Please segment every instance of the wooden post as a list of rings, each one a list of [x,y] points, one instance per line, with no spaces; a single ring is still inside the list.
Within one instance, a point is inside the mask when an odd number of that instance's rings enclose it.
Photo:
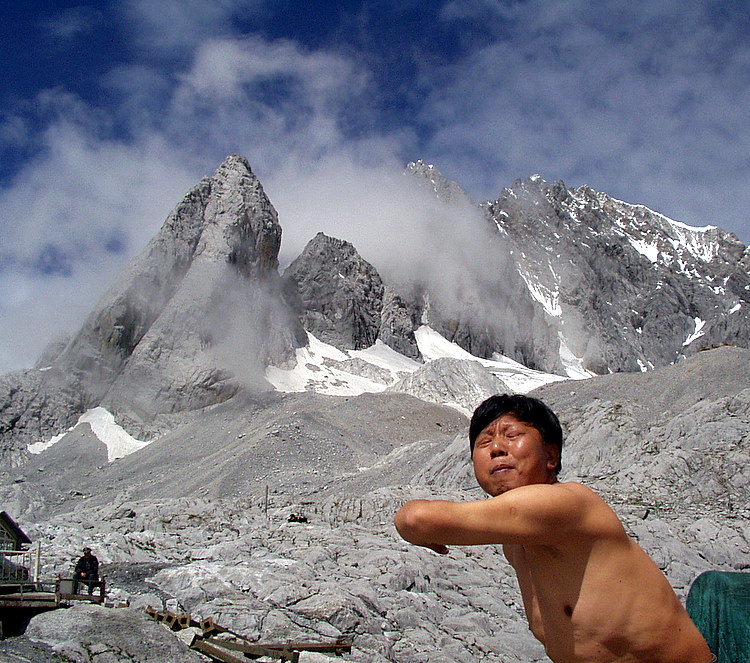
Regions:
[[[33,577],[33,581],[35,584],[38,583],[40,570],[41,544],[39,540],[35,544],[35,555],[36,557],[34,567]]]
[[[246,663],[247,660],[244,656],[241,658],[232,654],[225,649],[203,640],[196,640],[191,647],[191,648],[206,654],[226,663]]]

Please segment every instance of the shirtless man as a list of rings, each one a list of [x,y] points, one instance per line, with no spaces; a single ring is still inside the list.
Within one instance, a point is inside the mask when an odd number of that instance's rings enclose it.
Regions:
[[[396,514],[395,525],[403,539],[446,555],[449,545],[503,544],[504,554],[516,572],[531,631],[556,663],[589,662],[708,663],[715,658],[661,571],[627,533],[611,508],[589,488],[577,483],[558,483],[563,435],[556,415],[540,401],[526,396],[502,395],[489,398],[474,411],[469,431],[474,470],[478,483],[492,498],[469,503],[440,500],[416,500],[406,503]]]

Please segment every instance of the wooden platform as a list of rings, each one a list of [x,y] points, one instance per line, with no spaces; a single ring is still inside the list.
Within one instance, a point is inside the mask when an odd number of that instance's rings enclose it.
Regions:
[[[58,607],[67,607],[72,602],[88,602],[100,604],[104,603],[105,595],[105,584],[103,580],[94,583],[94,594],[89,594],[86,586],[86,593],[71,593],[69,589],[75,589],[75,585],[71,581],[66,585],[57,578],[56,582],[33,585],[0,586],[0,608],[6,607],[51,609]],[[45,585],[54,587],[53,591],[42,591]],[[68,592],[64,591],[67,586]]]
[[[53,608],[61,606],[58,599],[58,595],[53,592],[20,592],[18,593],[4,593],[0,594],[0,608],[5,607]]]

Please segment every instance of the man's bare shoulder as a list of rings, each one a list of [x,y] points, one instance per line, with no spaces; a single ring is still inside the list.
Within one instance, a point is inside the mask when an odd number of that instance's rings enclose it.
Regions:
[[[569,499],[584,502],[593,505],[597,504],[607,506],[606,502],[601,497],[601,496],[588,486],[577,482],[558,482],[550,485],[550,487],[559,493],[567,495]]]
[[[575,482],[557,482],[546,484],[533,484],[516,488],[495,498],[496,499],[526,501],[538,500],[542,502],[551,502],[562,508],[577,510],[584,507],[600,507],[609,508],[605,501],[592,489],[582,484]]]
[[[609,505],[591,488],[576,482],[559,482],[550,484],[537,484],[519,487],[493,499],[503,499],[530,515],[535,513],[537,517],[542,519],[559,538],[567,533],[574,537],[590,535],[595,536],[609,535],[619,537],[624,536],[625,532],[619,519]]]

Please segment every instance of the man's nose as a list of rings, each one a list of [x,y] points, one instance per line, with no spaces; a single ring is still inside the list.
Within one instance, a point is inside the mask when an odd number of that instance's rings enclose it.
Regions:
[[[507,455],[506,443],[504,437],[500,435],[493,436],[490,446],[490,452],[492,457],[501,456]]]

